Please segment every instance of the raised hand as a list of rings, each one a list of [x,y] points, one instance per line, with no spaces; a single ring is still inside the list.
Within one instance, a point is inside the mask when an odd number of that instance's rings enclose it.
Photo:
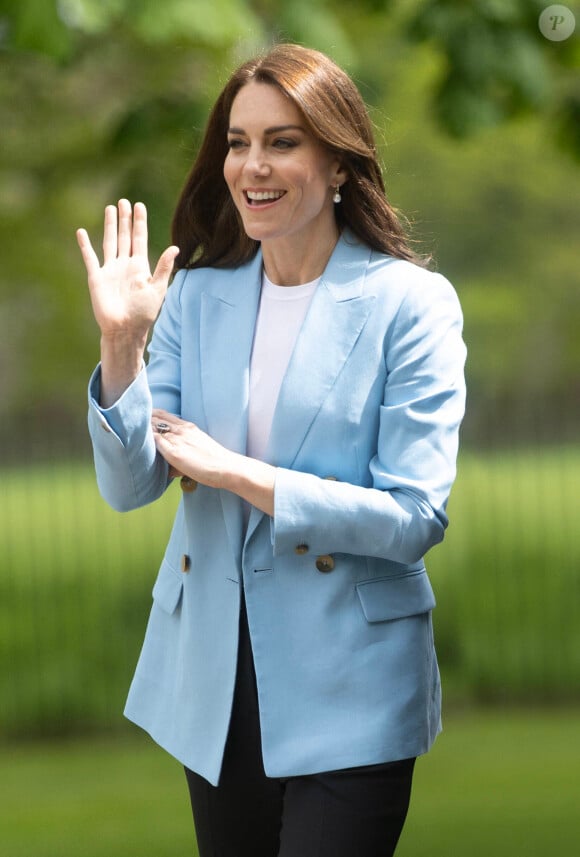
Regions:
[[[136,203],[133,212],[129,201],[122,199],[117,206],[110,205],[105,208],[103,251],[103,265],[99,261],[85,229],[77,230],[77,238],[87,272],[89,288],[94,315],[101,332],[101,361],[100,402],[103,407],[110,407],[125,391],[141,370],[148,333],[156,318],[163,302],[175,259],[179,251],[177,247],[170,246],[162,254],[152,275],[148,259],[147,211],[143,203]]]
[[[89,288],[94,315],[103,337],[116,337],[120,335],[140,341],[146,336],[161,308],[175,259],[179,251],[176,247],[168,247],[161,256],[152,275],[148,259],[147,211],[143,203],[136,203],[133,211],[128,200],[122,199],[117,206],[110,205],[105,208],[102,266],[93,248],[86,230],[78,229],[77,238],[87,272]]]

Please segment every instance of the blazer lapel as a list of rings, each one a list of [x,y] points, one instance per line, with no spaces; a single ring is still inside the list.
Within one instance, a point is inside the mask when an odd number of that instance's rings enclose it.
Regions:
[[[302,327],[281,387],[274,415],[266,460],[276,466],[288,468],[294,463],[310,427],[335,382],[365,325],[375,300],[374,295],[364,296],[362,292],[371,251],[363,245],[349,232],[345,231],[338,243],[318,286]],[[259,510],[252,509],[246,536],[246,543],[264,515]]]
[[[245,454],[246,446],[249,385],[249,366],[261,286],[261,252],[254,259],[234,272],[230,269],[213,269],[210,282],[201,297],[200,343],[202,396],[209,434],[217,441],[231,450]]]
[[[362,296],[362,290],[371,251],[347,232],[339,241],[318,286],[300,333],[282,384],[273,420],[268,451],[268,460],[277,466],[291,467],[311,425],[341,371],[365,324],[374,301],[374,296]]]
[[[262,257],[260,251],[254,259],[234,272],[230,269],[214,269],[209,283],[201,297],[200,343],[202,396],[207,423],[207,430],[210,436],[230,450],[246,454],[249,386],[249,366],[261,286]],[[225,521],[234,556],[239,564],[243,534],[243,508],[241,498],[230,492],[221,490],[220,494]]]

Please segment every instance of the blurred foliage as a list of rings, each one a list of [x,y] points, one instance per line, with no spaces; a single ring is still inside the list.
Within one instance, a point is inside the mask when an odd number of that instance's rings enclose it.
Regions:
[[[167,244],[172,209],[200,137],[209,107],[235,64],[275,40],[295,40],[324,50],[350,71],[369,103],[387,166],[386,179],[393,203],[416,218],[416,234],[428,251],[435,247],[439,267],[456,284],[465,309],[472,403],[466,437],[480,443],[496,425],[503,434],[529,427],[531,408],[550,438],[566,435],[560,414],[567,409],[575,420],[580,410],[578,379],[580,300],[575,249],[579,209],[580,93],[578,86],[578,36],[556,44],[541,37],[536,21],[544,4],[529,0],[364,0],[357,4],[319,0],[163,0],[0,0],[0,225],[2,264],[0,275],[0,438],[5,459],[36,442],[46,456],[60,436],[69,452],[71,435],[84,438],[84,388],[97,354],[98,336],[90,311],[74,229],[84,224],[98,246],[103,207],[121,196],[145,201],[149,206],[152,258]]]
[[[574,73],[580,58],[577,39],[570,39],[557,45],[538,36],[538,18],[547,4],[542,0],[427,0],[410,22],[409,33],[419,40],[429,40],[438,44],[446,59],[446,66],[440,77],[434,100],[437,115],[444,127],[457,137],[463,137],[518,115],[541,108],[552,111],[557,123],[557,132],[569,145],[571,152],[579,159],[580,151],[566,129],[577,122],[578,77]]]

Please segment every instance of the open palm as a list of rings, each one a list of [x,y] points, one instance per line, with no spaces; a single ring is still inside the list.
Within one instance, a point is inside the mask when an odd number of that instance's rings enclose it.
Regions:
[[[152,275],[149,264],[148,251],[147,211],[143,203],[136,203],[133,211],[128,200],[120,200],[118,206],[109,205],[105,210],[103,249],[103,265],[99,260],[84,229],[77,230],[77,238],[87,272],[89,288],[94,315],[104,337],[113,337],[121,333],[139,338],[146,335],[156,318],[162,305],[175,259],[179,251],[176,247],[168,247],[161,256]]]

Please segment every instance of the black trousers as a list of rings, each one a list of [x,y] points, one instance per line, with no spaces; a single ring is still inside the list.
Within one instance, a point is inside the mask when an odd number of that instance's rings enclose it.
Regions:
[[[394,853],[409,806],[414,759],[284,779],[268,778],[263,767],[255,676],[246,616],[243,607],[240,622],[240,649],[233,711],[219,786],[215,787],[189,769],[185,771],[189,788],[200,857],[389,857]]]

